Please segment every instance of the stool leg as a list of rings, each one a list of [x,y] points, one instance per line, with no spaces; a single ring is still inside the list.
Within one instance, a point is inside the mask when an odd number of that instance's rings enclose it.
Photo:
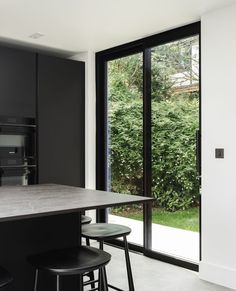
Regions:
[[[134,285],[132,273],[130,260],[129,253],[128,244],[126,236],[123,237],[124,242],[125,252],[125,256],[126,262],[127,272],[129,287],[129,291],[134,291],[135,289],[134,290]]]
[[[108,290],[107,277],[105,268],[102,268],[100,272],[101,272],[102,276],[101,274],[101,278],[102,280],[101,281],[102,291],[104,291]],[[103,250],[104,248],[104,241],[102,240],[99,241],[99,246],[100,250]]]
[[[95,279],[94,272],[90,272],[88,275],[90,281],[94,281]],[[95,288],[95,283],[91,283],[91,287],[92,289]]]
[[[98,291],[103,291],[102,276],[102,272],[100,268],[98,271]]]
[[[101,270],[102,276],[102,281],[103,291],[108,291],[108,287],[106,273],[105,267],[104,266]]]
[[[89,246],[90,246],[90,242],[89,238],[86,238],[86,245]]]
[[[107,277],[106,273],[105,268],[102,268],[101,271],[101,280],[102,278],[101,283],[102,291],[104,291],[108,290],[106,286],[108,286],[107,283]],[[104,250],[104,241],[102,240],[100,241],[99,242],[99,246],[100,250]],[[106,282],[104,285],[104,281]]]
[[[34,291],[37,291],[38,279],[38,271],[39,273],[38,269],[35,270],[35,274],[34,287]]]
[[[104,248],[104,242],[103,241],[99,241],[99,247],[102,251]]]
[[[103,286],[107,286],[107,290],[108,288],[108,283],[107,276],[106,269],[104,266],[103,274],[105,282],[105,285]]]
[[[98,290],[101,291],[108,291],[108,285],[106,277],[106,273],[105,268],[104,266],[103,268],[99,269],[98,282]]]
[[[57,289],[55,290],[60,291],[60,276],[58,275],[56,276],[56,280],[57,284],[56,282],[57,288]]]

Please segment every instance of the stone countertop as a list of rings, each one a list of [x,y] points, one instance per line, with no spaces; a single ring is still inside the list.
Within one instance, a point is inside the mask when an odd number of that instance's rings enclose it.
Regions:
[[[92,209],[96,209],[128,204],[152,202],[155,199],[140,196],[121,194],[103,191],[85,189],[76,187],[53,184],[43,184],[41,185],[19,186],[6,186],[0,187],[0,221],[6,221],[15,220],[38,217],[61,214],[76,212]]]

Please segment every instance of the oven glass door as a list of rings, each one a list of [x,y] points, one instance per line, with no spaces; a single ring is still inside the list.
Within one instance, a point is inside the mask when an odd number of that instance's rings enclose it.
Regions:
[[[28,178],[31,172],[29,169],[25,168],[1,168],[0,171],[0,186],[13,186],[18,185],[23,186],[28,185]]]

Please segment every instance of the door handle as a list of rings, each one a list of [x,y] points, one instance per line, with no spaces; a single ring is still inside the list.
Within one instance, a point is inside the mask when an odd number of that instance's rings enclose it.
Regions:
[[[201,133],[199,129],[197,130],[196,131],[196,169],[199,177],[201,177]]]

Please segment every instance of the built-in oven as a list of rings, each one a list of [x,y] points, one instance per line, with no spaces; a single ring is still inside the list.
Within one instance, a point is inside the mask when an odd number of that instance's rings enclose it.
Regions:
[[[35,120],[30,118],[6,117],[0,117],[0,185],[22,185],[35,184],[37,175],[36,172],[36,131]]]
[[[0,186],[4,186],[21,185],[26,185],[30,184],[29,181],[29,177],[31,173],[32,169],[24,168],[15,168],[11,167],[13,168],[1,168],[0,171]]]

